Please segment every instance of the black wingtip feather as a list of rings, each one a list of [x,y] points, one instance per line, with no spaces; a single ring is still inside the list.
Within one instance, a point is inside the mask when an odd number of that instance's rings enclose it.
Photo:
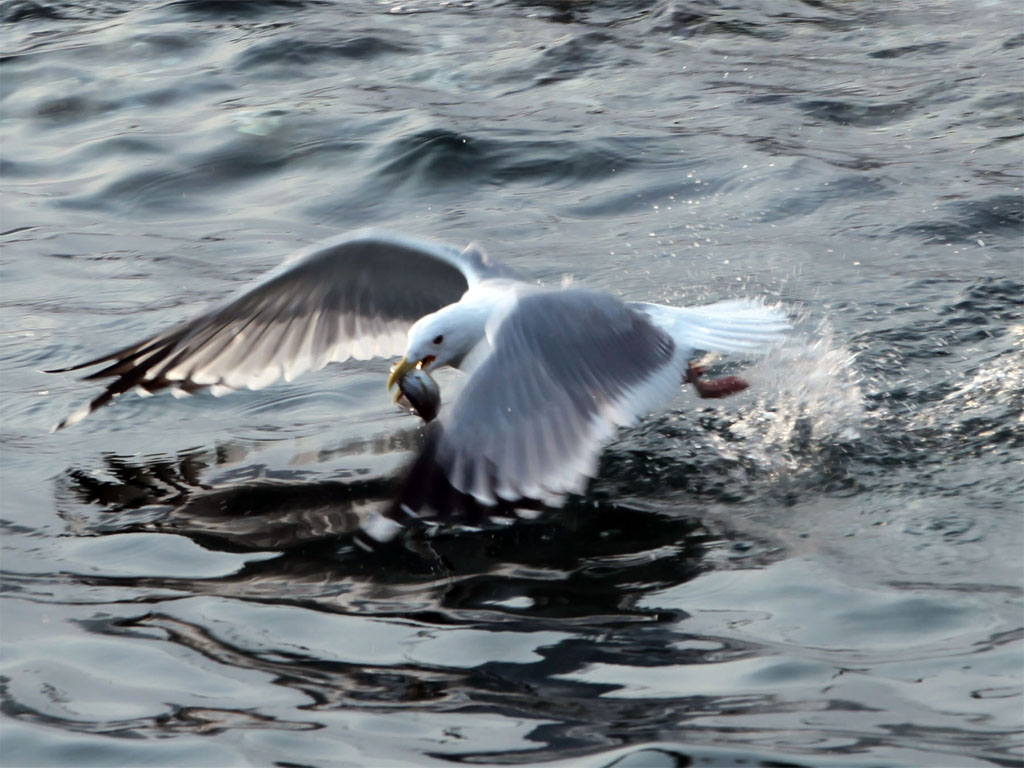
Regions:
[[[93,361],[92,364],[112,359],[118,355],[126,355],[111,366],[82,378],[86,380],[114,376],[115,380],[108,384],[104,391],[85,406],[59,422],[51,431],[56,432],[82,420],[134,387],[139,387],[150,394],[177,383],[160,376],[147,379],[155,367],[164,361],[174,350],[173,345],[160,346],[151,340],[147,341]],[[202,387],[191,382],[185,382],[183,388],[190,393]],[[149,352],[152,347],[157,350],[140,363],[136,363],[138,355]],[[83,364],[66,370],[76,370],[89,364]]]
[[[117,361],[115,365],[119,364],[130,356],[134,356],[143,346],[150,343],[151,339],[148,339],[142,342],[122,348],[114,352],[80,363],[65,368],[51,369],[44,369],[43,373],[51,374],[66,373],[88,368],[101,363],[113,360]],[[97,376],[97,374],[90,374],[87,378],[92,378]]]

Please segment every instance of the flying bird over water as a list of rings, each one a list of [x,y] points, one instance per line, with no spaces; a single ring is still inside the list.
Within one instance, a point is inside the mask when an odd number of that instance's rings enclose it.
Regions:
[[[102,393],[55,427],[70,426],[131,389],[145,396],[167,388],[179,395],[208,389],[216,395],[243,388],[254,389],[347,359],[402,356],[388,377],[389,390],[414,371],[427,373],[445,366],[465,369],[470,376],[457,400],[443,409],[411,474],[416,483],[440,481],[484,508],[525,501],[557,505],[569,494],[581,492],[595,472],[599,453],[620,427],[630,425],[668,399],[683,382],[693,383],[702,397],[720,397],[746,388],[745,382],[732,376],[707,382],[692,361],[698,352],[755,353],[776,341],[789,326],[782,312],[744,299],[691,308],[622,301],[610,295],[582,288],[548,288],[524,282],[509,267],[491,260],[474,244],[464,250],[387,232],[361,232],[303,248],[248,290],[199,316],[115,352],[57,372],[107,364],[84,379],[111,379]],[[390,520],[370,531],[375,538],[389,538],[398,524]],[[413,514],[409,500],[426,496],[403,494],[402,513]]]

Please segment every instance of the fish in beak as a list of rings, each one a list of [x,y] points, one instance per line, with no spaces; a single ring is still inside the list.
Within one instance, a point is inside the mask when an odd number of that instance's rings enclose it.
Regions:
[[[436,382],[422,367],[417,366],[411,369],[398,380],[399,393],[396,397],[396,403],[409,408],[426,422],[434,420],[438,415],[441,405],[441,397],[440,390]]]

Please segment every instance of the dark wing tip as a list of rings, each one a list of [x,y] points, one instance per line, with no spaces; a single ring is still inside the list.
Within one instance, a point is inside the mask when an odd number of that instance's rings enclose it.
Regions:
[[[42,372],[48,374],[58,374],[72,372],[91,367],[100,363],[108,361],[116,357],[117,353],[108,355],[81,363],[66,367],[54,369],[43,369]]]
[[[85,369],[106,362],[114,360],[120,362],[132,356],[144,346],[152,341],[151,337],[143,341],[86,361],[66,367],[54,369],[44,369],[42,373],[53,374],[65,373]],[[97,374],[90,374],[91,378],[97,377]]]
[[[113,360],[113,364],[83,377],[83,382],[103,378],[114,378],[106,386],[103,392],[58,423],[50,432],[55,432],[78,423],[119,396],[138,386],[148,395],[175,384],[189,394],[207,385],[198,385],[187,380],[173,382],[162,376],[151,377],[153,366],[164,362],[174,350],[173,343],[161,344],[150,338],[140,343],[68,368],[51,371],[57,373],[77,370]],[[145,356],[144,360],[140,363],[139,356]]]
[[[109,388],[92,400],[79,408],[64,418],[50,430],[53,433],[78,423],[86,418],[95,411],[113,399],[116,395]]]

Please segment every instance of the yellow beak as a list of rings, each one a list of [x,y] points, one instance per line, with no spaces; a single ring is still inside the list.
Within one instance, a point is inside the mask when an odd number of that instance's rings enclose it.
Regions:
[[[403,357],[391,370],[387,382],[387,388],[389,392],[404,375],[416,367],[418,363],[413,362],[409,362],[407,358]]]

